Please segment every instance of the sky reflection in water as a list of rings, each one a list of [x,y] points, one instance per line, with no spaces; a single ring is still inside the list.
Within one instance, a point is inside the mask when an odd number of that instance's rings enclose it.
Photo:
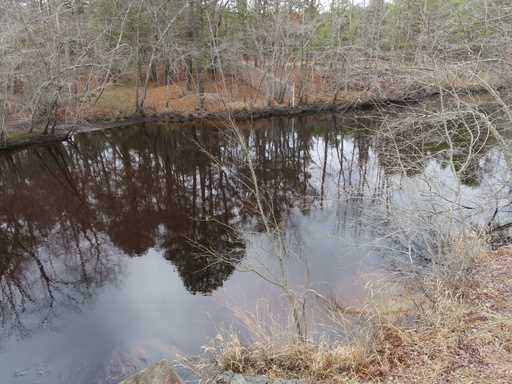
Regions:
[[[156,360],[182,353],[196,353],[216,332],[216,327],[233,321],[229,308],[236,307],[251,310],[261,298],[279,305],[279,292],[253,273],[240,271],[262,265],[279,280],[270,237],[264,233],[252,190],[246,186],[250,175],[239,144],[228,130],[194,125],[182,127],[134,127],[75,137],[75,143],[32,148],[0,156],[0,383],[112,383]],[[389,267],[388,258],[406,245],[387,236],[398,229],[414,240],[414,233],[423,230],[420,218],[428,214],[448,231],[461,221],[447,221],[442,212],[457,206],[459,218],[470,216],[472,222],[487,222],[497,206],[505,206],[510,195],[506,184],[510,175],[500,151],[489,145],[466,170],[461,181],[444,162],[442,152],[405,150],[397,153],[385,138],[365,133],[379,124],[367,118],[317,116],[304,118],[263,120],[243,130],[264,196],[265,208],[285,230],[285,239],[291,255],[287,263],[287,277],[297,290],[311,289],[353,302],[364,296],[364,274],[381,273]],[[505,220],[509,213],[500,209],[498,220]]]

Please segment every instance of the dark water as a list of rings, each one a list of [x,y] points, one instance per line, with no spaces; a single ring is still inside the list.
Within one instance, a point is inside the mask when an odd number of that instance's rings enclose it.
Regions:
[[[257,270],[272,281],[284,278],[273,255],[275,235],[266,234],[256,201],[245,150],[233,132],[223,127],[192,125],[135,127],[77,136],[72,143],[38,147],[0,155],[0,383],[112,383],[160,358],[195,353],[217,332],[217,326],[232,324],[234,307],[252,310],[257,304],[279,302],[280,292],[251,270]],[[385,277],[391,265],[390,254],[407,254],[406,260],[422,256],[415,233],[424,233],[425,220],[448,231],[470,216],[471,222],[485,223],[499,206],[498,219],[507,216],[509,171],[502,153],[491,144],[482,145],[474,159],[456,176],[457,168],[446,165],[446,144],[438,137],[419,137],[413,131],[396,137],[376,132],[382,121],[367,117],[316,116],[294,119],[272,119],[243,127],[242,137],[255,168],[265,213],[281,230],[289,253],[286,258],[286,280],[297,290],[312,289],[351,303],[364,297],[364,285],[375,276]],[[463,141],[452,154],[461,165],[467,152]],[[457,220],[446,220],[445,212],[456,212]]]

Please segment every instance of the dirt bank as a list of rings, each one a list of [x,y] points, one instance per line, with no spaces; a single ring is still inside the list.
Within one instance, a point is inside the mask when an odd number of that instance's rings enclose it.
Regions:
[[[434,96],[439,95],[439,90],[417,90],[395,97],[368,97],[364,98],[358,97],[350,101],[331,103],[313,103],[296,106],[274,106],[226,111],[201,111],[155,112],[142,114],[128,114],[105,118],[101,116],[74,124],[62,124],[56,127],[55,134],[29,134],[25,133],[28,129],[27,124],[20,124],[11,128],[12,134],[5,143],[0,143],[0,150],[14,149],[33,145],[64,141],[69,139],[72,135],[83,132],[91,132],[130,126],[147,123],[157,123],[161,122],[180,123],[199,121],[217,121],[221,122],[231,119],[238,121],[247,121],[280,116],[297,116],[307,114],[324,112],[339,113],[354,111],[366,111],[385,106],[403,106],[413,104]],[[472,94],[486,92],[482,87],[463,88],[452,90],[452,94]]]

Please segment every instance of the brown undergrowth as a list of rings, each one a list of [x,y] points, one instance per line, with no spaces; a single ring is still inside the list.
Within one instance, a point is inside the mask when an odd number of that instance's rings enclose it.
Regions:
[[[432,269],[419,280],[403,282],[399,291],[385,292],[386,300],[376,299],[362,309],[350,309],[331,303],[328,312],[345,330],[349,320],[365,320],[365,328],[340,342],[281,342],[268,333],[263,338],[258,331],[253,333],[252,343],[248,346],[243,344],[237,336],[221,336],[214,349],[217,363],[222,369],[252,375],[265,375],[272,377],[303,378],[308,382],[337,383],[510,383],[512,379],[512,263],[512,247],[505,247],[495,251],[487,251],[478,238],[453,240],[450,245],[450,253],[433,262]],[[247,324],[255,331],[259,328],[253,324]]]
[[[450,66],[429,69],[415,68],[408,65],[389,62],[380,62],[370,68],[366,65],[355,68],[340,81],[320,72],[311,72],[307,79],[290,81],[290,89],[285,98],[279,102],[266,94],[261,84],[251,84],[234,75],[217,76],[205,76],[200,93],[194,84],[190,85],[184,80],[176,80],[168,84],[150,82],[144,104],[144,112],[149,114],[170,112],[187,113],[198,111],[207,112],[228,112],[251,111],[269,107],[286,107],[299,105],[349,103],[354,103],[370,99],[399,99],[410,94],[423,93],[428,94],[430,89],[437,89],[437,81],[448,89],[482,89],[481,78],[493,86],[504,84],[504,78],[496,75],[492,68],[483,68],[475,72],[473,66]],[[135,114],[137,93],[136,82],[133,76],[127,76],[119,82],[106,84],[103,90],[99,88],[85,92],[82,88],[89,89],[79,82],[76,86],[81,92],[73,95],[63,94],[57,118],[59,124],[72,124],[85,120],[92,121],[106,119],[123,118]],[[7,118],[7,132],[12,133],[25,133],[30,128],[31,108],[23,99],[23,94],[9,98],[9,112]],[[98,86],[98,81],[94,81],[91,87]],[[143,90],[139,87],[139,97]]]
[[[512,295],[512,248],[506,246],[496,251],[481,253],[470,270],[463,286],[446,288],[442,285],[435,287],[438,291],[432,306],[428,310],[418,314],[418,322],[408,332],[409,337],[403,338],[399,349],[407,358],[406,363],[397,365],[395,370],[390,371],[386,381],[404,383],[510,383],[512,379]]]

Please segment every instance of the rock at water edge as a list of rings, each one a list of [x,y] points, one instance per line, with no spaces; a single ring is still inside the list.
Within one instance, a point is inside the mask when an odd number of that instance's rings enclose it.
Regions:
[[[123,381],[118,384],[184,384],[180,378],[177,374],[169,361],[163,361],[151,366],[146,369]]]

